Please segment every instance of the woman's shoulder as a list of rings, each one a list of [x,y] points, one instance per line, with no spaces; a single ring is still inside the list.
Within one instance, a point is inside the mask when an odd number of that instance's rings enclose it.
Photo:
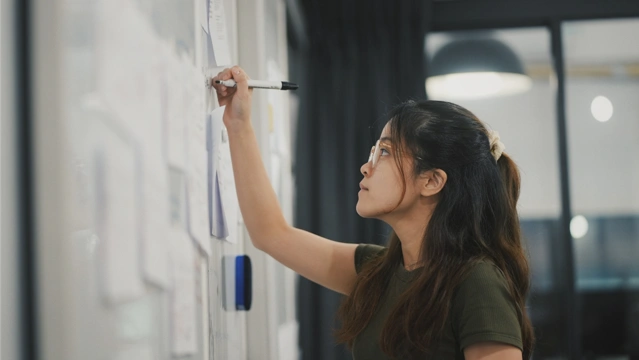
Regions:
[[[452,307],[454,312],[458,311],[477,310],[488,308],[498,308],[507,309],[510,311],[515,310],[516,306],[510,293],[509,286],[507,281],[502,271],[490,260],[481,260],[472,264],[465,277],[457,287],[454,293]]]
[[[478,260],[472,264],[465,278],[462,282],[462,284],[466,283],[468,284],[476,282],[493,281],[505,284],[506,280],[503,273],[495,263],[490,260],[486,259],[481,259],[483,260]]]
[[[479,260],[472,264],[465,276],[457,288],[457,298],[467,298],[479,294],[486,294],[486,292],[493,292],[498,293],[503,296],[509,297],[508,283],[502,271],[490,260]]]
[[[521,331],[519,320],[519,309],[510,293],[508,283],[502,271],[492,261],[478,261],[472,265],[466,276],[456,289],[451,306],[451,312],[453,328],[458,337],[462,348],[478,342],[487,341],[495,341],[510,344],[522,349]]]
[[[379,256],[382,256],[387,250],[387,248],[383,246],[372,244],[359,244],[355,251],[355,260],[354,258],[356,272],[358,275],[365,263],[374,259]]]

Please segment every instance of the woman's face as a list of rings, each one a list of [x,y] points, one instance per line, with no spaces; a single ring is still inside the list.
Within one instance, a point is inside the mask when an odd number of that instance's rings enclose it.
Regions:
[[[372,159],[361,166],[360,170],[364,177],[360,184],[356,209],[359,215],[366,218],[377,218],[383,220],[393,214],[401,213],[411,207],[419,197],[419,193],[415,187],[412,175],[412,162],[409,157],[405,157],[402,162],[406,184],[406,192],[399,206],[397,206],[402,196],[403,179],[394,157],[395,149],[391,146],[390,127],[388,122],[383,130],[379,140],[379,157],[374,166]]]

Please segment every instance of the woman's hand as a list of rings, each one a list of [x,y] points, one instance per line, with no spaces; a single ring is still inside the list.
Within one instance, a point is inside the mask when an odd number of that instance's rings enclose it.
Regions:
[[[226,106],[223,117],[224,124],[229,131],[243,128],[247,126],[251,126],[251,109],[252,89],[248,89],[248,77],[244,71],[238,66],[225,69],[213,78],[213,85],[216,90],[219,104],[221,106]],[[215,80],[229,80],[231,79],[236,82],[236,87],[227,87],[221,84],[215,84]]]

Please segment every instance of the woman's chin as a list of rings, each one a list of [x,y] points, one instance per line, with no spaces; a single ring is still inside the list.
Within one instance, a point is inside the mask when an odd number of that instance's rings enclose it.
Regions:
[[[363,214],[362,209],[359,202],[356,205],[356,211],[359,216],[364,217],[366,217]]]
[[[356,211],[358,214],[360,216],[364,218],[369,218],[373,217],[373,214],[369,211],[368,211],[358,202],[356,206]]]

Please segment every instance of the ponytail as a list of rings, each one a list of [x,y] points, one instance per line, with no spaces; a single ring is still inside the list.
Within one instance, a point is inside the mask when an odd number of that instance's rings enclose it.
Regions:
[[[502,153],[497,162],[501,175],[505,187],[512,207],[515,208],[520,194],[520,188],[521,180],[519,171],[517,166],[514,162],[506,153]]]
[[[506,153],[502,153],[497,162],[505,191],[509,209],[506,217],[507,227],[512,233],[508,235],[511,239],[517,240],[511,244],[517,246],[512,251],[511,255],[516,261],[507,262],[503,264],[508,270],[508,276],[513,278],[510,284],[512,294],[516,303],[518,303],[520,311],[519,315],[522,334],[523,348],[523,359],[528,359],[530,358],[535,341],[534,331],[528,315],[525,310],[525,304],[530,285],[530,271],[527,259],[517,248],[522,247],[523,236],[522,236],[519,223],[519,217],[517,211],[517,203],[519,198],[521,181],[520,173],[518,167],[512,159]]]

